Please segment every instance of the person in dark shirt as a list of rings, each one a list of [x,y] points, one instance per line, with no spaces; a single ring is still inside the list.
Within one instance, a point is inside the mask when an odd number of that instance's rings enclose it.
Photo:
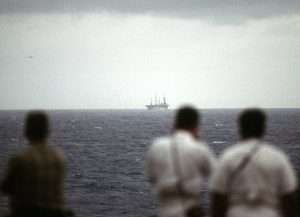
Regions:
[[[26,117],[24,134],[28,141],[29,147],[23,152],[12,157],[9,162],[7,172],[1,187],[2,192],[8,196],[10,200],[11,217],[39,216],[47,217],[45,216],[65,216],[64,207],[64,189],[65,163],[64,156],[62,152],[53,147],[48,145],[47,139],[49,134],[49,125],[47,115],[41,111],[32,111]]]

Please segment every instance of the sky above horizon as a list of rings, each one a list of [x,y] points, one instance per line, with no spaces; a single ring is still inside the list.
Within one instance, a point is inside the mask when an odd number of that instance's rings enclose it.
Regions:
[[[165,96],[172,109],[187,103],[201,108],[264,107],[300,107],[300,1],[296,0],[282,1],[278,0],[254,1],[245,0],[237,1],[207,0],[152,0],[100,0],[55,0],[51,1],[41,0],[1,0],[0,8],[0,109],[75,109],[142,108],[149,103],[151,98]]]

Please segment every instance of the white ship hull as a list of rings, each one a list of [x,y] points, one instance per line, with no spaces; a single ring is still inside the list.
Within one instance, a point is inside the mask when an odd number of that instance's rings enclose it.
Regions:
[[[168,107],[170,106],[166,105],[146,105],[147,109],[150,110],[168,110]]]

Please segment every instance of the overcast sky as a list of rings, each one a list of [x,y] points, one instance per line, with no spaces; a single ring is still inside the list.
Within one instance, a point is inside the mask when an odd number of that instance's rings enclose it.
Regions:
[[[279,0],[260,1],[256,0],[225,1],[221,0],[208,0],[204,1],[194,0],[84,0],[0,0],[0,109],[37,109],[132,108],[142,108],[155,96],[166,96],[173,109],[184,103],[191,103],[201,108],[244,107],[252,106],[271,107],[300,107],[300,0],[285,1]]]

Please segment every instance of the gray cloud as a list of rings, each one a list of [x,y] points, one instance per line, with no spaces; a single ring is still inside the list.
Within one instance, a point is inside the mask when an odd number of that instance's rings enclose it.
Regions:
[[[238,22],[251,18],[260,18],[274,16],[300,13],[300,0],[240,0],[188,0],[83,0],[21,0],[0,0],[0,13],[47,13],[56,12],[60,13],[69,12],[73,13],[82,12],[112,12],[130,14],[143,14],[147,13],[164,16],[186,17],[191,18],[196,17],[212,19],[221,22],[235,21]]]

